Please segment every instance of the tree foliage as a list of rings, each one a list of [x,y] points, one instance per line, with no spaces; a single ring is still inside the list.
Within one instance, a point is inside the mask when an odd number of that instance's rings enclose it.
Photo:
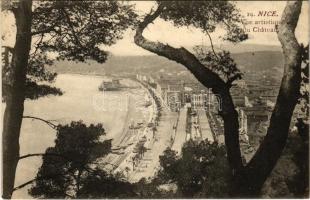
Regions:
[[[182,152],[181,157],[177,156],[176,152],[170,149],[165,150],[164,155],[160,156],[160,160],[161,170],[158,175],[158,176],[166,182],[176,183],[180,192],[186,197],[202,197],[207,198],[218,197],[227,197],[229,178],[229,169],[226,156],[226,151],[224,146],[220,146],[216,143],[211,143],[207,140],[199,142],[190,140],[191,141],[186,142],[182,148]]]
[[[39,2],[37,7],[34,11],[34,15],[32,27],[33,33],[40,34],[47,34],[46,38],[37,45],[44,51],[49,50],[47,51],[57,52],[59,60],[60,59],[83,61],[90,59],[103,63],[107,58],[107,52],[102,50],[102,46],[115,44],[117,40],[121,39],[124,31],[135,24],[136,15],[133,10],[132,6],[116,1],[47,1]]]
[[[301,10],[302,1],[288,1],[279,24],[277,34],[283,50],[284,56],[284,74],[281,84],[275,107],[270,118],[269,126],[265,137],[255,154],[247,165],[243,166],[239,140],[239,129],[238,114],[234,105],[230,90],[233,81],[240,78],[241,74],[235,67],[232,61],[227,54],[223,53],[224,61],[229,67],[228,68],[216,69],[217,65],[222,63],[213,60],[218,55],[214,50],[211,37],[209,32],[214,31],[217,23],[225,23],[227,34],[222,38],[232,42],[238,42],[248,38],[244,31],[240,26],[242,21],[241,17],[233,4],[227,1],[201,1],[197,2],[189,1],[182,1],[178,2],[174,1],[159,1],[157,9],[151,11],[137,27],[134,40],[137,45],[149,51],[184,65],[203,85],[219,96],[222,104],[219,114],[222,118],[224,122],[224,129],[225,143],[227,151],[227,156],[232,178],[232,195],[246,197],[253,197],[258,195],[265,181],[276,164],[285,146],[292,114],[296,105],[299,93],[301,76],[301,49],[295,35],[295,30]],[[159,16],[167,21],[172,21],[175,26],[193,26],[200,29],[208,35],[213,53],[207,52],[200,59],[185,48],[175,48],[167,44],[146,39],[142,34],[147,26],[155,21]],[[229,71],[236,74],[230,77],[226,75]],[[209,61],[209,63],[202,63],[204,59]],[[223,80],[224,77],[229,80]]]
[[[51,1],[38,1],[34,3],[32,17],[32,35],[33,43],[27,69],[27,80],[29,87],[27,87],[26,98],[33,99],[50,94],[55,95],[61,95],[62,93],[59,89],[51,87],[44,83],[37,84],[40,82],[52,83],[58,74],[46,70],[46,66],[52,66],[55,60],[73,60],[83,62],[89,59],[102,63],[106,61],[109,52],[103,50],[104,46],[109,46],[113,44],[118,40],[122,38],[122,35],[126,29],[132,27],[136,22],[136,15],[131,5],[117,1],[62,1],[55,0]],[[3,101],[10,88],[10,58],[8,54],[13,54],[13,48],[9,48],[10,51],[5,50],[2,55],[2,59],[9,61],[2,67],[3,89]],[[7,2],[6,9],[13,9],[14,5]]]
[[[88,180],[88,176],[93,173],[92,164],[94,164],[97,158],[107,155],[111,150],[111,140],[108,140],[101,142],[100,137],[106,134],[101,124],[95,125],[92,124],[87,126],[80,121],[76,122],[73,122],[69,125],[58,125],[57,137],[55,141],[55,146],[47,149],[45,154],[43,157],[43,163],[38,172],[35,183],[29,191],[31,195],[35,197],[54,198],[64,198],[70,196],[68,195],[74,196],[78,195],[79,190],[84,187],[84,180]]]
[[[46,70],[46,66],[50,66],[54,64],[53,59],[48,57],[47,52],[41,51],[43,50],[38,49],[40,47],[36,47],[37,49],[35,49],[33,53],[30,56],[27,69],[27,78],[32,81],[40,82],[44,81],[49,82],[53,82],[55,79],[57,75],[57,73],[49,72],[51,71]]]
[[[26,86],[25,93],[25,98],[33,100],[43,96],[52,95],[61,95],[63,94],[61,90],[57,88],[48,85],[56,79],[57,73],[52,73],[46,70],[45,65],[51,65],[52,61],[43,53],[42,54],[34,56],[30,58],[27,70]],[[11,85],[11,68],[9,60],[8,62],[9,57],[9,53],[6,49],[2,53],[2,59],[3,63],[2,68],[2,100],[6,102],[7,95],[10,91]]]
[[[241,79],[242,75],[241,71],[237,68],[237,64],[236,64],[228,51],[222,51],[218,52],[212,51],[207,48],[203,46],[196,46],[194,49],[196,56],[199,60],[202,63],[208,68],[212,71],[219,75],[220,77],[228,83],[232,83],[235,80]]]
[[[79,198],[132,198],[136,197],[135,187],[134,184],[121,180],[120,180],[114,175],[112,175],[102,170],[97,168],[83,180],[83,187],[80,189],[79,194]]]
[[[167,21],[171,21],[176,27],[185,26],[189,27],[192,26],[201,29],[205,33],[214,32],[216,28],[220,24],[226,30],[226,34],[222,39],[234,42],[239,42],[247,39],[248,37],[244,30],[240,27],[244,20],[239,11],[238,11],[233,3],[226,1],[158,1],[158,5],[162,5],[166,8],[161,12],[160,17]]]
[[[196,46],[194,49],[195,54],[199,61],[214,72],[218,74],[221,78],[230,84],[235,80],[241,79],[242,75],[236,64],[227,51],[215,52],[212,40],[210,33],[214,32],[219,27],[223,28],[226,32],[222,39],[225,40],[236,43],[246,40],[249,36],[244,32],[243,25],[244,19],[234,4],[234,3],[226,1],[158,1],[159,6],[160,5],[165,7],[158,17],[160,17],[167,21],[171,21],[174,25],[178,27],[182,26],[198,28],[209,37],[211,45],[212,51],[202,46]]]
[[[4,0],[2,3],[2,10],[6,9],[12,12],[15,18],[16,30],[16,40],[14,48],[10,47],[12,58],[8,60],[8,50],[4,56],[6,67],[2,74],[4,90],[3,100],[6,100],[6,108],[4,116],[3,141],[3,158],[4,162],[3,173],[3,188],[4,198],[10,198],[14,188],[14,183],[19,154],[19,139],[24,107],[24,103],[27,93],[37,92],[40,94],[30,94],[29,97],[36,98],[44,95],[47,93],[60,94],[60,90],[44,85],[42,89],[39,84],[32,82],[40,80],[50,82],[54,80],[56,74],[50,73],[45,70],[45,64],[52,64],[49,59],[49,56],[60,59],[83,61],[87,59],[93,59],[100,63],[104,62],[107,57],[107,53],[101,49],[101,45],[110,45],[120,38],[125,29],[132,25],[136,16],[131,7],[123,3],[116,1],[34,1],[30,0],[8,1]],[[32,90],[25,86],[30,83]]]

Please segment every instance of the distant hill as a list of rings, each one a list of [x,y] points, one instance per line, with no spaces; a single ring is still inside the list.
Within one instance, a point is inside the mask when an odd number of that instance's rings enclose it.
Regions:
[[[231,52],[232,54],[239,53],[253,52],[262,51],[268,51],[268,52],[272,51],[276,51],[281,52],[282,50],[280,46],[268,45],[249,44],[244,44],[240,43],[242,44],[230,44],[214,45],[215,50],[225,50]],[[186,48],[191,50],[194,48],[192,47],[186,47]],[[210,48],[210,46],[202,45],[205,47]]]
[[[157,56],[112,56],[108,59],[106,63],[100,64],[93,61],[89,61],[89,63],[77,63],[69,61],[63,61],[55,63],[50,69],[59,73],[74,73],[103,74],[110,74],[124,72],[128,72],[143,71],[151,73],[157,71],[162,67],[167,70],[181,70],[185,68],[181,65],[180,65],[173,61],[171,61],[163,57]]]
[[[185,69],[183,66],[175,62],[159,56],[152,55],[150,56],[112,56],[103,64],[99,64],[93,61],[89,61],[89,63],[77,63],[68,61],[64,61],[58,62],[53,66],[50,69],[59,73],[103,74],[110,74],[126,72],[143,72],[150,73],[155,72],[161,69],[168,72],[177,70],[178,71],[184,71]],[[253,51],[238,53],[232,53],[232,56],[240,69],[245,72],[248,71],[252,72],[264,70],[277,70],[282,71],[281,68],[283,65],[283,56],[281,52],[273,50],[275,51]],[[247,47],[250,49],[251,47]]]
[[[225,50],[225,49],[231,52],[232,53],[237,53],[254,52],[258,52],[265,51],[272,52],[276,51],[277,52],[281,52],[282,50],[280,46],[266,45],[248,44],[240,44],[242,45],[236,44],[238,45],[221,45],[220,48]]]
[[[279,51],[259,51],[255,52],[237,53],[232,54],[233,59],[234,59],[238,66],[241,70],[248,70],[252,71],[261,70],[269,70],[273,68],[278,69],[282,69],[283,63],[284,65],[283,54]]]

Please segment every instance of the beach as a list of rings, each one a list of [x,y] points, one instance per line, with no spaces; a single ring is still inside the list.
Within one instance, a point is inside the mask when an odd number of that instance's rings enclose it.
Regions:
[[[80,120],[87,124],[92,124],[102,123],[105,129],[106,134],[102,139],[112,139],[112,145],[114,146],[119,143],[125,130],[133,120],[147,121],[150,116],[151,110],[144,108],[145,97],[148,93],[138,85],[135,81],[128,79],[122,79],[121,84],[129,87],[116,91],[99,92],[98,87],[103,80],[110,80],[109,77],[87,75],[67,74],[59,74],[53,86],[60,88],[65,93],[61,96],[51,96],[43,97],[37,100],[26,100],[25,105],[24,116],[33,116],[48,120],[56,124],[64,124]],[[24,119],[22,124],[20,140],[20,155],[24,155],[32,153],[44,153],[47,147],[54,146],[54,141],[56,137],[56,131],[43,122],[36,120],[28,119]],[[19,162],[16,175],[15,186],[17,186],[35,178],[37,172],[42,163],[42,157],[30,157]],[[31,198],[27,192],[28,186],[13,193],[13,198]]]

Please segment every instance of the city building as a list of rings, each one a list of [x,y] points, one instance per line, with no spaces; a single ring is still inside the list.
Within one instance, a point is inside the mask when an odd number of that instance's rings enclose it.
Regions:
[[[265,135],[267,131],[262,131],[264,129],[269,125],[265,123],[270,121],[269,120],[271,115],[271,109],[266,106],[256,106],[254,107],[246,107],[239,109],[239,114],[240,120],[239,118],[240,125],[240,129],[246,133],[249,139],[250,144],[256,146],[260,144],[261,140]]]

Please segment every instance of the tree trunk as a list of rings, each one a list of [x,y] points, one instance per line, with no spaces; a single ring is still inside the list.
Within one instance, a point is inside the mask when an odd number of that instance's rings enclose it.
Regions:
[[[24,107],[25,91],[26,70],[28,63],[29,53],[31,46],[31,35],[32,5],[32,0],[21,0],[17,3],[17,7],[13,8],[13,12],[16,20],[16,25],[17,29],[16,38],[12,60],[11,67],[12,72],[11,77],[10,89],[6,101],[6,106],[4,116],[2,140],[3,156],[3,198],[7,199],[11,198],[14,185],[16,169],[19,157],[19,139]]]
[[[271,117],[270,124],[265,138],[259,149],[248,165],[245,168],[242,163],[239,140],[239,134],[238,115],[235,109],[229,90],[229,86],[216,74],[207,68],[192,54],[184,48],[174,48],[166,44],[150,41],[144,38],[142,34],[144,29],[157,18],[164,9],[163,5],[159,5],[158,9],[152,14],[147,15],[137,28],[134,40],[137,45],[151,52],[177,62],[183,65],[205,86],[212,89],[213,93],[220,95],[222,106],[220,114],[224,122],[224,127],[225,143],[227,151],[228,159],[233,178],[232,196],[254,196],[259,194],[260,190],[279,158],[286,143],[290,123],[293,111],[297,102],[299,93],[301,74],[301,55],[300,48],[294,34],[301,8],[302,1],[295,1],[293,2],[288,2],[283,14],[279,28],[278,36],[282,46],[285,59],[284,74],[281,84],[275,107]]]
[[[225,141],[227,149],[228,159],[230,166],[234,175],[240,173],[239,171],[243,169],[242,162],[239,141],[239,132],[238,116],[237,112],[234,107],[233,101],[229,92],[229,87],[218,75],[207,68],[191,53],[184,48],[174,48],[168,45],[157,42],[150,41],[143,37],[142,33],[145,28],[156,19],[163,10],[164,9],[162,5],[159,5],[158,9],[152,14],[146,16],[143,22],[140,23],[137,29],[134,39],[135,43],[139,46],[149,51],[165,57],[169,59],[179,63],[186,67],[197,79],[200,82],[205,86],[212,89],[213,93],[220,95],[222,105],[222,109],[220,113],[224,120],[224,127]]]
[[[284,72],[279,92],[273,112],[270,120],[270,124],[267,131],[267,134],[264,139],[257,152],[246,167],[247,180],[245,193],[258,195],[265,181],[272,171],[286,144],[292,115],[300,95],[301,71],[301,48],[297,41],[294,33],[298,22],[299,14],[300,16],[302,1],[288,1],[283,13],[278,29],[278,38],[281,43],[283,51],[285,64],[284,65]]]

